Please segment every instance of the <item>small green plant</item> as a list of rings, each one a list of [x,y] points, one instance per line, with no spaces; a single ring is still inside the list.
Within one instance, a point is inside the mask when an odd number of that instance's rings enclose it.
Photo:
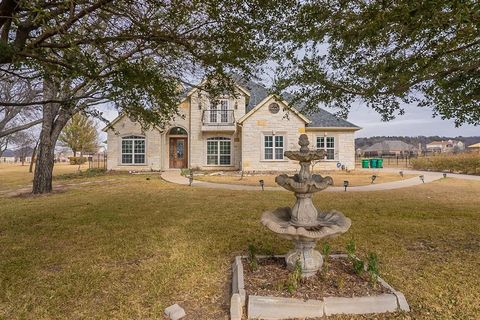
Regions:
[[[289,275],[285,285],[286,289],[289,293],[293,293],[298,287],[301,281],[302,269],[301,263],[298,259],[296,262],[293,270]]]
[[[329,267],[329,257],[331,250],[331,245],[330,247],[329,243],[324,243],[322,247],[322,253],[324,261],[323,266],[323,271],[325,275],[328,273]]]
[[[368,261],[367,272],[369,273],[370,279],[370,280],[374,286],[377,284],[378,276],[379,276],[378,263],[378,257],[375,253],[371,252],[368,255]]]
[[[346,247],[347,253],[349,257],[354,257],[356,252],[356,246],[355,241],[352,237],[347,243]]]
[[[346,248],[348,257],[352,264],[353,270],[355,274],[359,275],[363,273],[365,265],[364,262],[356,257],[356,246],[355,241],[352,237],[347,243]]]
[[[355,274],[359,275],[363,273],[364,272],[364,268],[365,266],[363,261],[358,259],[359,258],[354,258],[352,261],[353,270]]]
[[[191,171],[189,168],[181,168],[181,176],[182,176],[186,177],[190,175]]]
[[[258,260],[256,256],[257,254],[257,249],[254,244],[249,244],[248,249],[248,263],[251,270],[254,271],[258,269]]]

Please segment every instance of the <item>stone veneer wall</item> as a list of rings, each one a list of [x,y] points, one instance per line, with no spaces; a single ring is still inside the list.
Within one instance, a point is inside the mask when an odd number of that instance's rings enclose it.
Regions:
[[[240,170],[241,148],[240,138],[237,126],[236,131],[202,131],[202,119],[203,111],[210,108],[210,100],[208,96],[197,91],[191,95],[190,100],[191,111],[190,114],[190,128],[189,133],[191,154],[189,163],[191,168],[196,168],[206,170]],[[226,137],[231,138],[232,144],[232,165],[228,166],[208,166],[206,163],[206,140],[211,137]],[[240,119],[245,113],[246,96],[239,91],[236,97],[229,97],[229,110],[233,110],[235,120]],[[235,109],[235,103],[237,107]]]
[[[281,108],[277,114],[272,114],[268,109],[268,105],[276,100],[272,98],[267,101],[254,113],[243,122],[242,127],[242,136],[241,140],[242,148],[242,170],[247,171],[271,171],[284,170],[289,171],[298,170],[298,163],[287,159],[281,160],[263,160],[264,147],[263,136],[274,132],[278,135],[284,135],[284,150],[294,150],[298,149],[298,136],[305,131],[305,122],[292,112],[283,110],[284,105],[279,102]],[[285,117],[288,113],[288,118]]]
[[[161,170],[161,154],[159,151],[161,147],[161,132],[155,129],[147,131],[143,133],[140,125],[131,121],[128,117],[123,117],[114,126],[115,130],[107,130],[107,137],[108,144],[107,169],[110,170],[131,170],[140,171]],[[121,145],[122,137],[130,135],[144,135],[146,139],[146,163],[143,165],[121,165]]]
[[[237,126],[235,132],[202,132],[202,111],[211,107],[207,96],[194,93],[191,97],[183,102],[179,107],[180,115],[171,121],[170,126],[163,131],[152,129],[145,132],[146,142],[146,165],[121,165],[121,138],[125,136],[142,134],[142,130],[139,124],[134,123],[125,116],[115,124],[115,131],[107,130],[108,149],[107,168],[111,170],[134,170],[139,171],[164,170],[169,168],[169,129],[178,126],[182,127],[188,131],[189,167],[204,170],[284,171],[298,171],[298,163],[286,159],[279,161],[263,160],[263,134],[272,134],[272,131],[285,136],[284,150],[298,150],[298,136],[306,131],[310,141],[310,148],[316,148],[316,136],[335,136],[336,146],[336,160],[319,162],[315,167],[316,170],[336,170],[338,162],[353,170],[355,165],[354,131],[325,131],[328,129],[305,128],[305,122],[291,111],[286,113],[282,108],[276,115],[269,112],[268,105],[275,100],[271,98],[258,110],[243,122],[243,126]],[[232,166],[206,166],[206,142],[209,137],[230,137],[232,141]],[[230,98],[229,107],[234,110],[234,115],[236,120],[240,119],[245,113],[245,106],[246,100],[244,95],[239,95],[236,99]],[[236,102],[238,108],[234,108]],[[288,113],[288,118],[284,117]]]
[[[335,137],[335,160],[325,160],[315,165],[315,170],[338,170],[337,163],[340,163],[349,169],[355,169],[355,142],[354,131],[341,131],[337,130],[333,131],[326,128],[322,130],[320,129],[307,129],[307,133],[310,143],[310,148],[312,149],[316,148],[316,143],[317,137],[327,136],[331,136]]]

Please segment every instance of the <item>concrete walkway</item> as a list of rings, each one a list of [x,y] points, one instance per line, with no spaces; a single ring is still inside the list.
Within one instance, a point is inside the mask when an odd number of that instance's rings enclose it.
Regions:
[[[419,177],[415,177],[393,182],[360,186],[348,187],[347,191],[359,191],[364,192],[369,191],[390,190],[419,185],[423,183]],[[257,191],[261,190],[260,186],[214,183],[194,180],[191,186],[210,188],[232,190],[238,190]],[[169,182],[182,185],[189,185],[189,179],[182,176],[181,177],[180,170],[168,170],[161,173],[163,179]],[[428,172],[403,169],[404,174],[424,175],[424,183],[432,182],[443,178],[443,173],[435,172]],[[451,178],[455,178],[480,181],[480,176],[475,176],[459,174],[447,174],[447,177]],[[344,187],[329,187],[323,191],[326,192],[344,192]],[[284,188],[278,187],[265,187],[265,191],[286,191]],[[389,169],[378,169],[374,172],[397,172],[401,170],[388,168]],[[373,172],[370,168],[368,172]]]

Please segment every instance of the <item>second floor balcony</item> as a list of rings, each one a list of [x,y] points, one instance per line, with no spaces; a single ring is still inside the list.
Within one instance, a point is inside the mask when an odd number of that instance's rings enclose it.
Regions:
[[[202,131],[235,131],[235,123],[234,110],[224,110],[212,109],[203,110],[202,119]]]

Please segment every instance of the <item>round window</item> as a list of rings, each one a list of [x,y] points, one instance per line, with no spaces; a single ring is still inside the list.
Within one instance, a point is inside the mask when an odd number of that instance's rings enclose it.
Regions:
[[[269,111],[273,114],[275,114],[279,112],[280,108],[281,107],[277,104],[279,103],[271,103],[269,106]]]

